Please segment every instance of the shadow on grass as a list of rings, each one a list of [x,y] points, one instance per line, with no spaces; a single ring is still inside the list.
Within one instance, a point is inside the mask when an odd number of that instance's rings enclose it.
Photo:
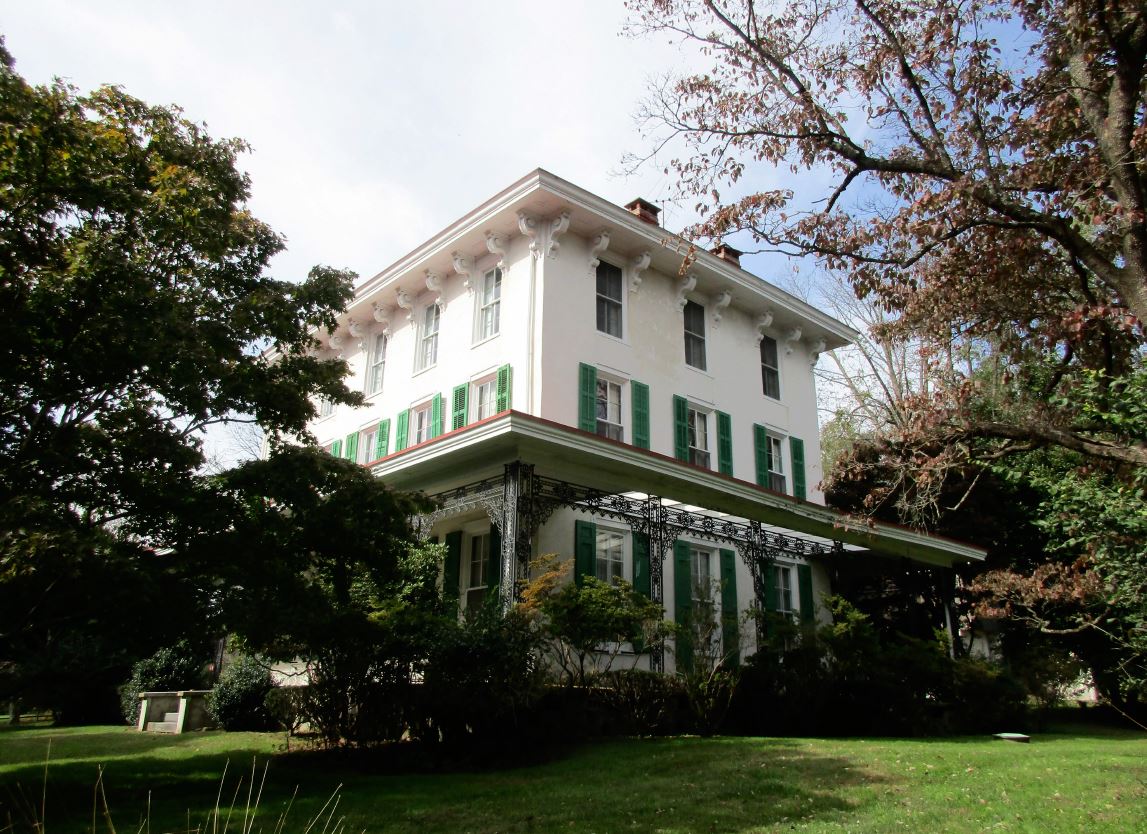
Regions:
[[[377,832],[453,832],[610,831],[739,832],[776,824],[838,819],[876,801],[877,792],[858,789],[887,782],[886,778],[847,758],[819,755],[802,743],[782,740],[678,738],[612,741],[587,746],[531,767],[496,768],[478,772],[414,773],[377,772],[365,758],[285,754],[272,756],[258,815],[267,831],[298,789],[287,830],[302,829],[341,783],[338,817],[345,817],[347,829]],[[102,773],[108,804],[118,830],[136,829],[143,819],[150,799],[152,829],[181,832],[201,826],[216,801],[227,753],[166,758],[143,756],[110,760]],[[54,830],[90,830],[97,770],[93,761],[53,765],[48,775],[47,825]],[[27,810],[38,808],[43,765],[27,765],[12,770],[0,779],[0,832],[11,817],[13,831],[31,830],[37,818]],[[251,756],[232,750],[221,804],[226,809],[235,797],[236,813],[242,815],[251,779]],[[261,757],[254,780],[257,789],[266,757]]]

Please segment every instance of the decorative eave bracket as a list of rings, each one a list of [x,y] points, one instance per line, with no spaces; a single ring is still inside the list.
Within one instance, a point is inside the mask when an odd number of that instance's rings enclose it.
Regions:
[[[550,258],[556,258],[560,245],[559,238],[568,231],[570,223],[570,213],[566,211],[551,220],[547,235],[546,252],[546,256]]]
[[[597,268],[600,264],[599,255],[608,249],[610,242],[610,236],[607,230],[600,230],[594,237],[591,243],[588,262],[588,273],[589,277],[595,277]]]
[[[645,251],[634,257],[630,263],[630,283],[629,288],[631,293],[637,293],[642,282],[642,273],[650,266],[651,260],[651,252]]]
[[[774,316],[772,310],[767,310],[758,317],[756,324],[757,333],[756,338],[756,342],[759,347],[765,336],[765,332],[766,328],[770,327],[773,321]]]
[[[794,327],[787,332],[785,338],[785,354],[790,355],[794,350],[796,345],[801,339],[802,332],[800,327]]]
[[[407,311],[407,320],[412,322],[414,317],[413,308],[413,302],[408,294],[405,290],[399,289],[396,292],[396,300],[397,306]]]
[[[519,230],[522,234],[528,237],[530,241],[529,248],[532,256],[536,259],[541,258],[538,239],[538,229],[537,220],[523,212],[518,210],[517,214]]]
[[[373,304],[373,317],[376,322],[381,325],[380,330],[383,336],[389,339],[391,335],[391,309],[377,302]]]
[[[713,296],[711,301],[713,324],[714,330],[718,327],[723,317],[725,311],[729,306],[734,298],[730,291],[722,291]]]
[[[824,352],[826,348],[826,343],[824,339],[818,339],[811,342],[809,347],[810,353],[810,367],[815,367],[819,358],[820,354]]]
[[[428,291],[434,295],[434,304],[441,310],[445,310],[445,303],[443,299],[443,283],[441,275],[433,270],[427,269],[425,272],[425,285]]]
[[[507,256],[507,242],[504,236],[491,232],[486,232],[485,236],[487,248],[489,252],[498,256],[499,260],[497,265],[505,272],[507,268],[506,260]]]
[[[472,263],[469,258],[463,255],[459,252],[455,251],[451,255],[454,272],[463,277],[463,286],[468,293],[473,293],[474,289],[472,277]]]
[[[695,289],[697,281],[696,277],[691,274],[687,274],[679,280],[678,285],[676,301],[676,308],[678,312],[683,312],[688,300],[686,295]]]

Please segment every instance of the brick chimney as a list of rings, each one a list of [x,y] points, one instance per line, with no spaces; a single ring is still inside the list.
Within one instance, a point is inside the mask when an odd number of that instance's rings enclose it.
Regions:
[[[717,257],[735,266],[740,267],[740,257],[743,253],[735,248],[723,242],[715,247],[712,251]]]
[[[658,216],[661,210],[653,204],[641,198],[637,198],[624,206],[624,208],[637,217],[653,225],[659,225],[659,221]]]

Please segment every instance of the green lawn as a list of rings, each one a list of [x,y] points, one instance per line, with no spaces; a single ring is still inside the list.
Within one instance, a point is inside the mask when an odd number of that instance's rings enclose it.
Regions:
[[[688,738],[612,741],[589,745],[540,765],[478,772],[404,775],[371,771],[370,760],[334,761],[328,756],[286,754],[283,735],[200,733],[178,736],[144,736],[128,728],[0,730],[0,832],[28,830],[39,815],[45,758],[51,745],[44,832],[92,831],[93,796],[100,765],[112,818],[117,832],[202,830],[229,760],[223,803],[225,809],[239,789],[230,831],[239,831],[254,758],[270,766],[254,829],[271,832],[297,785],[299,790],[284,830],[301,832],[340,783],[342,788],[335,819],[345,818],[346,831],[393,832],[705,832],[799,831],[804,832],[1147,832],[1147,735],[1091,728],[1039,734],[1027,745],[980,738],[933,740],[704,739]],[[100,817],[95,830],[111,830]],[[150,830],[144,826],[150,796]]]

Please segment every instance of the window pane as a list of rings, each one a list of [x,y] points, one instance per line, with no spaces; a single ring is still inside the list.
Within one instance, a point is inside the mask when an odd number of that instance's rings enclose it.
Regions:
[[[600,261],[596,271],[598,294],[618,302],[622,302],[622,270],[615,265]]]
[[[705,332],[704,307],[692,301],[687,301],[684,312],[685,330],[704,338]]]
[[[599,530],[596,539],[596,559],[595,574],[598,579],[604,582],[611,582],[615,579],[623,579],[623,568],[624,564],[623,551],[623,538],[621,534],[609,531],[603,531]]]
[[[763,391],[765,395],[775,399],[779,399],[779,368],[777,346],[776,340],[767,336],[762,339],[760,347],[762,368],[762,375]]]

